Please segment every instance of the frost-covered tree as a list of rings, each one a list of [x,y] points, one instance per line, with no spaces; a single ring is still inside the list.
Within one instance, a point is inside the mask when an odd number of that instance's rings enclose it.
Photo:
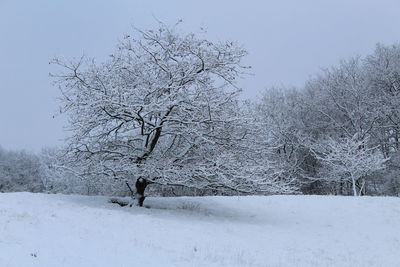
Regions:
[[[351,183],[352,187],[353,195],[357,196],[365,194],[365,178],[372,173],[385,168],[384,163],[387,161],[377,147],[367,147],[367,140],[358,138],[357,136],[350,138],[345,138],[337,140],[330,138],[312,145],[316,158],[321,162],[324,167],[321,173],[323,179],[327,179],[339,181],[346,181]]]
[[[40,161],[39,157],[34,154],[28,153],[24,151],[9,151],[5,150],[0,147],[0,192],[16,192],[23,191],[36,192],[40,192],[44,189],[43,180],[42,182],[43,175]]]
[[[310,117],[306,119],[309,132],[316,137],[321,134],[335,136],[341,138],[343,137],[352,138],[355,134],[361,138],[368,137],[377,125],[379,115],[376,109],[377,105],[376,99],[372,98],[368,82],[369,82],[361,59],[357,57],[341,62],[339,66],[324,70],[321,74],[307,83],[304,96],[305,104],[304,108]]]
[[[308,149],[304,146],[305,142],[304,127],[303,116],[301,106],[302,99],[299,91],[294,88],[284,88],[274,87],[266,90],[257,104],[255,112],[260,116],[262,122],[264,122],[266,130],[264,134],[270,145],[274,147],[274,152],[271,158],[275,159],[274,164],[278,164],[287,177],[296,177],[299,183],[304,173],[308,171],[306,166],[308,159]]]
[[[275,172],[266,155],[269,149],[265,146],[260,146],[255,142],[257,133],[252,126],[253,120],[243,114],[237,97],[240,91],[236,83],[246,68],[240,63],[247,52],[233,42],[212,42],[198,37],[193,34],[181,34],[176,29],[161,25],[157,30],[135,30],[132,35],[126,35],[124,39],[118,46],[118,50],[106,62],[100,63],[83,58],[70,62],[57,59],[53,62],[62,67],[64,72],[56,75],[62,94],[62,112],[68,113],[70,129],[72,134],[68,140],[67,159],[85,175],[105,175],[117,180],[125,179],[129,182],[155,183],[244,193],[289,191],[290,186],[281,179],[276,179]]]
[[[374,53],[366,58],[365,63],[365,67],[368,77],[370,92],[370,98],[375,99],[377,115],[379,116],[379,129],[375,134],[381,144],[383,152],[388,155],[392,152],[396,152],[400,150],[400,72],[400,44],[389,46],[378,44]]]
[[[378,147],[385,158],[394,158],[400,150],[400,44],[388,46],[378,44],[374,53],[364,58],[356,57],[341,61],[337,66],[325,69],[307,81],[304,87],[296,90],[276,88],[268,88],[259,104],[259,110],[273,135],[270,144],[276,145],[279,156],[289,163],[284,169],[292,170],[295,165],[300,178],[305,176],[305,181],[310,181],[310,185],[304,185],[301,189],[303,193],[333,194],[346,194],[352,191],[344,181],[346,179],[336,179],[312,180],[316,175],[325,173],[327,177],[331,174],[330,170],[316,154],[309,153],[315,144],[325,145],[327,135],[334,140],[353,140],[353,136],[357,136],[357,140],[364,140],[366,147]],[[378,194],[389,192],[394,195],[398,194],[398,188],[395,178],[399,172],[398,168],[391,167],[369,176],[367,180],[369,193]],[[391,185],[393,190],[388,190]]]

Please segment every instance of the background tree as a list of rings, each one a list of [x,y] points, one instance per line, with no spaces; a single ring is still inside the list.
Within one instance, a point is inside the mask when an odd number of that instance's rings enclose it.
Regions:
[[[300,92],[295,88],[274,87],[263,93],[261,100],[256,105],[255,113],[258,113],[262,121],[265,125],[264,137],[273,148],[270,158],[274,160],[274,165],[279,167],[286,177],[290,177],[296,180],[296,183],[305,185],[304,176],[310,176],[305,174],[313,171],[309,168],[310,164],[309,150],[304,145],[307,137],[304,133],[304,125],[301,104],[302,101]]]
[[[400,150],[400,70],[400,45],[386,46],[378,44],[374,53],[366,58],[365,63],[365,67],[368,77],[370,89],[370,97],[376,100],[376,105],[377,115],[379,115],[379,130],[375,132],[375,137],[379,140],[383,152],[388,156],[393,152],[396,152]]]
[[[18,192],[23,191],[36,192],[40,192],[44,190],[44,185],[42,180],[43,176],[41,165],[40,158],[34,154],[28,153],[24,151],[9,151],[5,150],[0,147],[0,192]]]
[[[288,164],[284,169],[289,170],[298,165],[296,177],[306,182],[308,177],[314,177],[324,172],[328,175],[327,165],[311,151],[314,145],[329,145],[325,138],[329,137],[338,142],[345,140],[352,140],[355,135],[358,141],[364,140],[367,148],[378,147],[384,158],[391,158],[385,169],[367,176],[365,182],[369,184],[368,194],[380,194],[384,192],[396,195],[400,193],[397,188],[399,170],[396,166],[396,159],[399,152],[400,84],[400,46],[396,44],[391,46],[377,45],[376,50],[370,55],[364,58],[356,57],[344,60],[336,66],[324,70],[307,81],[304,87],[294,90],[269,88],[261,100],[259,111],[268,123],[274,135],[272,139],[274,144],[281,148],[279,152],[283,152],[302,164]],[[352,194],[352,189],[346,187],[346,180],[328,179],[317,180],[309,179],[301,188],[303,193],[335,194]],[[296,149],[287,151],[287,144],[291,144]],[[393,190],[388,190],[391,184]]]
[[[344,138],[337,140],[330,138],[322,142],[316,143],[312,146],[317,159],[320,160],[324,168],[322,168],[321,177],[324,179],[329,179],[339,181],[347,181],[352,185],[352,189],[354,196],[365,195],[365,178],[374,172],[384,169],[384,164],[387,160],[377,148],[379,147],[367,147],[367,139],[361,139],[357,136],[350,138]]]

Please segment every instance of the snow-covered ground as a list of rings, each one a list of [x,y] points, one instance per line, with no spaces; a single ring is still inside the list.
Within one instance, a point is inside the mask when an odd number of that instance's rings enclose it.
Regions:
[[[400,266],[400,198],[311,196],[227,197],[169,198],[148,198],[145,203],[152,208],[124,207],[109,203],[105,197],[95,197],[17,193],[0,193],[0,266],[9,267],[50,266],[113,266],[142,267],[163,266],[208,266],[364,266]]]

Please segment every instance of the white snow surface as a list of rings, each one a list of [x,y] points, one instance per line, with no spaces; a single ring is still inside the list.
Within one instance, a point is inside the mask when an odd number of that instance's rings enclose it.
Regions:
[[[151,208],[123,207],[109,203],[106,197],[20,193],[1,193],[0,198],[0,267],[54,266],[114,266],[166,267],[171,266],[189,267],[194,266],[352,266],[400,266],[400,198],[380,197],[293,196],[206,197],[154,198],[147,198],[145,202]]]

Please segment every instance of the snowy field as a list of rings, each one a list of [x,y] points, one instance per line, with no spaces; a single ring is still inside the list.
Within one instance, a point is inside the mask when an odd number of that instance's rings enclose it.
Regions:
[[[109,203],[105,197],[95,197],[17,193],[2,193],[0,197],[0,267],[56,266],[113,266],[142,267],[163,266],[208,266],[364,266],[400,266],[400,198],[308,196],[230,197],[166,198],[147,198],[145,204],[152,208],[124,207]]]

